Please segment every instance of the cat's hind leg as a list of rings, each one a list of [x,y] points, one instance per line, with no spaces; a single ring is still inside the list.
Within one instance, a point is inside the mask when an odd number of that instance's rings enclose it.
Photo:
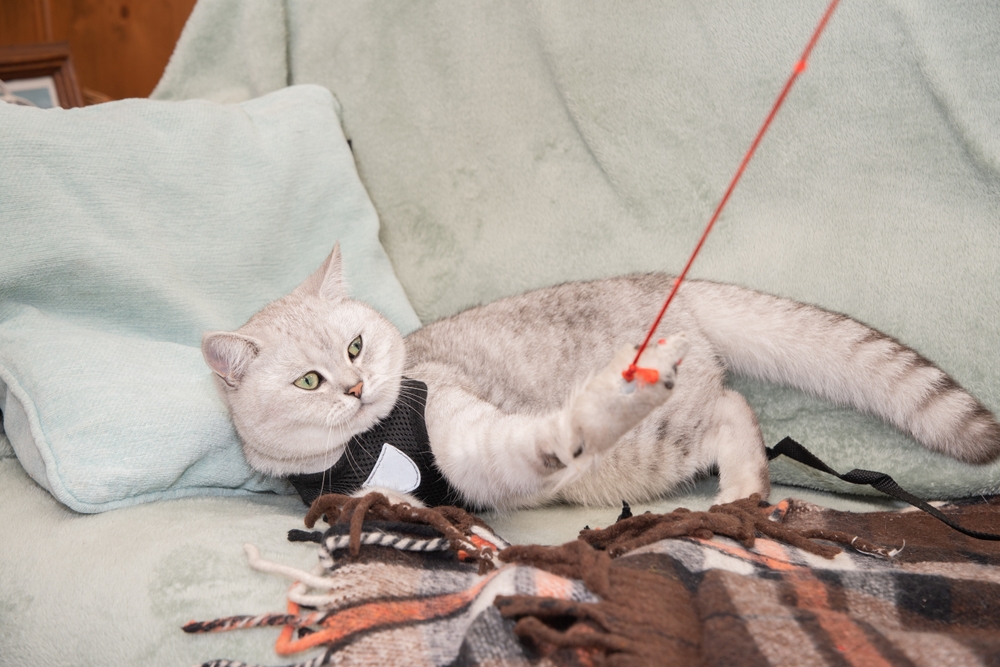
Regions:
[[[702,439],[702,457],[707,464],[716,463],[719,473],[719,490],[715,502],[728,503],[758,493],[766,500],[770,491],[769,469],[762,434],[755,414],[743,396],[733,390],[724,390],[713,409],[711,425]]]

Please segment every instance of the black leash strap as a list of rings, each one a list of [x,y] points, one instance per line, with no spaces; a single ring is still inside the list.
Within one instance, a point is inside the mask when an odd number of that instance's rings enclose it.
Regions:
[[[768,460],[772,460],[782,455],[813,468],[834,476],[849,483],[870,486],[885,494],[906,502],[933,516],[955,530],[974,538],[983,540],[1000,541],[1000,535],[976,531],[962,527],[936,508],[901,488],[889,475],[879,472],[856,469],[842,475],[833,470],[799,443],[790,437],[786,437],[772,448],[766,448]]]

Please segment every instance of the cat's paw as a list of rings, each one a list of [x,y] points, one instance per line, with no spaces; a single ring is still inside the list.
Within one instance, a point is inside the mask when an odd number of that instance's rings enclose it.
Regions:
[[[681,333],[665,339],[660,339],[653,345],[648,346],[638,360],[635,377],[631,380],[626,380],[619,370],[619,378],[621,376],[620,391],[626,395],[638,390],[648,388],[662,396],[664,402],[675,385],[679,365],[690,348],[690,344],[685,335]],[[636,349],[627,347],[620,350],[613,363],[604,371],[607,372],[621,366],[621,356],[627,359],[626,368],[630,365]],[[661,390],[668,392],[663,397]]]
[[[589,380],[581,392],[574,397],[571,414],[571,456],[573,460],[606,452],[624,435],[669,398],[677,383],[678,366],[689,348],[689,343],[682,333],[648,346],[641,356],[638,364],[640,371],[632,381],[626,380],[623,375],[635,356],[635,348],[630,346],[621,349],[607,366]],[[560,462],[568,464],[563,455],[559,457]]]

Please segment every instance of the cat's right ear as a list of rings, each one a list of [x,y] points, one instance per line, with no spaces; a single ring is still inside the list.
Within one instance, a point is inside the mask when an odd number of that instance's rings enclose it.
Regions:
[[[210,332],[204,334],[201,347],[204,359],[209,366],[228,386],[234,388],[239,385],[251,363],[258,356],[260,349],[259,342],[250,337],[228,332]]]
[[[342,271],[342,262],[340,249],[338,241],[321,267],[312,274],[298,289],[331,301],[336,301],[348,297],[347,290]]]

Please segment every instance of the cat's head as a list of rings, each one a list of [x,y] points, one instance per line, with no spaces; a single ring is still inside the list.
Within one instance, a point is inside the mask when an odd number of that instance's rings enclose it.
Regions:
[[[338,460],[351,436],[366,431],[389,414],[398,397],[405,358],[404,341],[396,328],[370,306],[349,298],[343,283],[339,243],[321,267],[290,294],[268,305],[235,332],[206,332],[201,345],[204,358],[214,372],[251,467],[269,474],[282,475],[316,472],[329,468]]]

